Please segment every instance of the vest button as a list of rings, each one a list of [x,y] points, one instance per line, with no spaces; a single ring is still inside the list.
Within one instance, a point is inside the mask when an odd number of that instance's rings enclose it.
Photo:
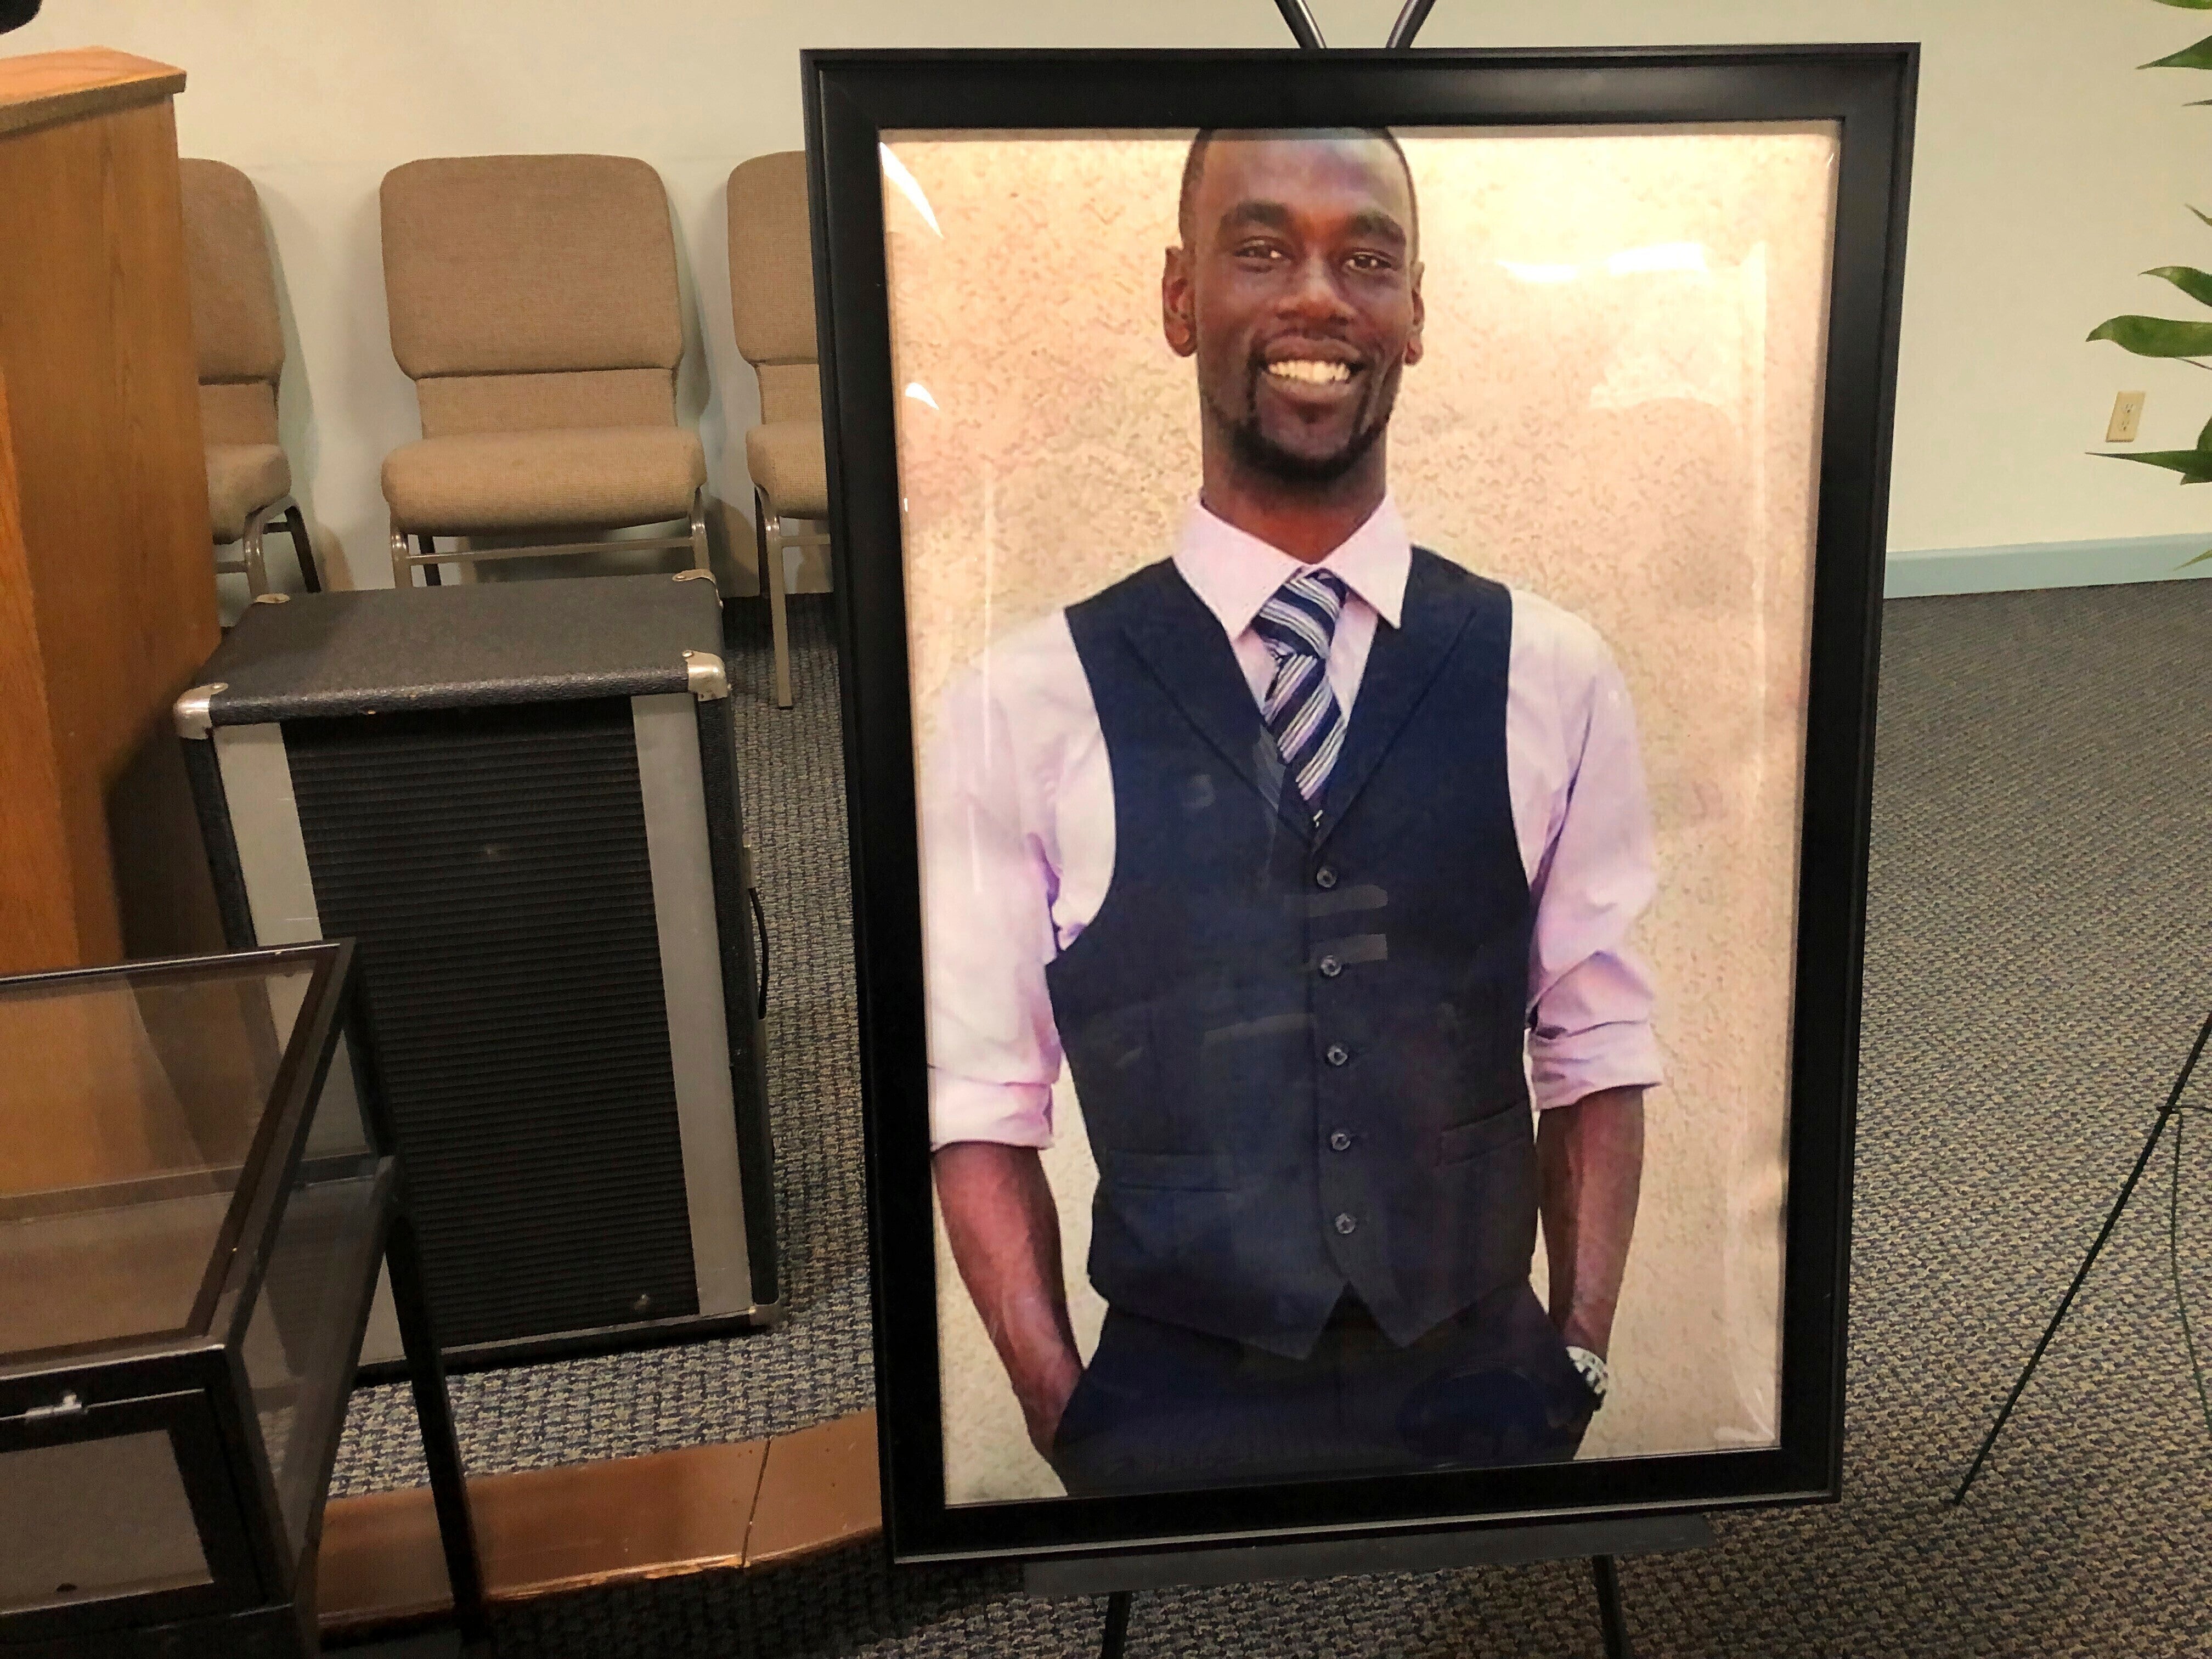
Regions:
[[[1348,1213],[1340,1213],[1334,1219],[1334,1229],[1341,1235],[1348,1235],[1355,1231],[1357,1224],[1355,1218]]]
[[[1333,955],[1326,955],[1322,957],[1317,964],[1318,970],[1323,977],[1333,978],[1341,973],[1343,965],[1338,957]]]
[[[1349,1051],[1343,1044],[1331,1044],[1325,1052],[1324,1057],[1330,1066],[1340,1067],[1347,1064],[1351,1056]]]
[[[1324,890],[1333,889],[1337,884],[1338,879],[1337,873],[1331,867],[1322,866],[1315,872],[1314,879],[1316,885]]]
[[[1348,1133],[1340,1130],[1331,1133],[1328,1143],[1332,1150],[1340,1152],[1349,1150],[1352,1139]]]

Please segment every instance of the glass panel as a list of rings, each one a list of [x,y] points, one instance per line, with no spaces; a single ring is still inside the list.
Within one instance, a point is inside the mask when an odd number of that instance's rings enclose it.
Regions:
[[[362,1154],[370,1151],[348,1036],[342,1033],[336,1045],[322,1094],[313,1109],[304,1154],[310,1159]]]
[[[344,1394],[351,1385],[360,1295],[374,1245],[374,1171],[357,1159],[338,1166],[307,1161],[286,1206],[243,1349],[244,1362],[294,1556],[304,1547],[307,1522],[320,1487],[331,1442],[343,1425]]]
[[[292,1552],[299,1554],[352,1379],[360,1293],[368,1281],[375,1242],[374,1178],[378,1164],[366,1140],[349,1046],[342,1036],[307,1129],[304,1156],[286,1200],[242,1353]]]
[[[207,1583],[211,1577],[168,1434],[155,1431],[0,1453],[0,1612],[15,1612],[116,1595],[148,1594]]]
[[[0,1354],[179,1330],[187,1323],[314,966],[227,965],[187,973],[167,969],[47,984],[0,986]]]

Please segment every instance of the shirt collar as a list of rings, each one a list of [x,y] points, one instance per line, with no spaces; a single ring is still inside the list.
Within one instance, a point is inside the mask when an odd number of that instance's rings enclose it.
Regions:
[[[1174,556],[1177,569],[1233,639],[1249,629],[1264,602],[1285,581],[1308,567],[1261,539],[1234,527],[1194,501],[1185,514]],[[1408,533],[1393,500],[1387,495],[1367,520],[1322,562],[1393,628],[1398,627],[1412,556]]]

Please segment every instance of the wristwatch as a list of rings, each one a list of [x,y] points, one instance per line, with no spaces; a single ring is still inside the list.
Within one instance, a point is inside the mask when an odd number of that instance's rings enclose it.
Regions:
[[[1595,1352],[1569,1344],[1565,1350],[1568,1358],[1579,1374],[1597,1403],[1601,1405],[1609,1387],[1609,1370],[1607,1361]]]

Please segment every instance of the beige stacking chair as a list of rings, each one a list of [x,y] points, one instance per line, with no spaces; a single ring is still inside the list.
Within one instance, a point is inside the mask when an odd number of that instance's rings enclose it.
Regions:
[[[733,170],[727,185],[729,256],[734,331],[738,350],[757,370],[763,422],[746,433],[746,459],[755,491],[755,522],[763,586],[769,596],[777,705],[792,706],[783,550],[794,545],[827,545],[827,533],[793,532],[791,520],[823,521],[830,510],[817,367],[810,226],[804,153],[785,152],[754,157]]]
[[[240,557],[215,560],[216,571],[245,574],[252,596],[270,592],[262,542],[268,528],[279,520],[291,540],[306,590],[320,591],[303,514],[291,495],[291,466],[278,441],[277,391],[285,356],[271,258],[255,187],[240,170],[214,161],[187,159],[179,161],[188,289],[196,347],[213,540],[216,548],[239,544]]]
[[[708,568],[703,504],[704,458],[696,434],[677,425],[673,385],[684,349],[673,233],[659,177],[641,160],[592,155],[432,159],[407,163],[386,174],[381,190],[383,252],[392,351],[416,386],[424,437],[391,453],[383,466],[395,585],[410,585],[416,567],[434,585],[441,563],[556,553],[688,548],[696,569]],[[533,545],[439,550],[439,537],[533,539]],[[683,534],[614,540],[608,531],[686,521]]]

